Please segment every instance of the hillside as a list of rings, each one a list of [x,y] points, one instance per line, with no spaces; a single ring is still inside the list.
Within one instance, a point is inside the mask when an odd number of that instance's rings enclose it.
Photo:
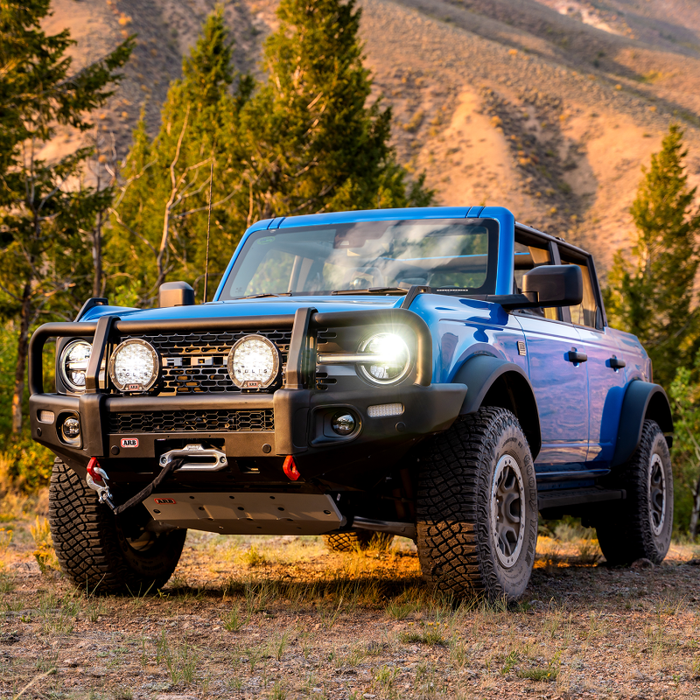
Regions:
[[[363,0],[362,32],[368,64],[375,76],[375,90],[395,112],[394,140],[401,161],[412,169],[425,170],[441,204],[496,204],[510,207],[519,219],[591,248],[603,269],[607,268],[615,249],[628,243],[632,225],[627,211],[640,177],[640,168],[657,149],[671,119],[679,120],[686,129],[691,177],[700,183],[700,5],[690,0],[606,0],[594,4],[577,0]],[[214,0],[54,0],[54,14],[47,24],[52,31],[68,26],[78,43],[74,50],[76,65],[96,59],[129,33],[138,34],[138,46],[123,83],[99,121],[102,138],[114,139],[118,153],[124,154],[140,110],[145,109],[150,129],[156,127],[169,82],[179,76],[182,57],[192,44]],[[225,3],[226,16],[236,41],[235,62],[240,70],[257,72],[261,43],[274,25],[274,0],[239,0]],[[54,155],[75,147],[74,135],[62,133],[47,150]]]

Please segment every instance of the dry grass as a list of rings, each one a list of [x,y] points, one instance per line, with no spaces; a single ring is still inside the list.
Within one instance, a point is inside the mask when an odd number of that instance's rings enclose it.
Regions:
[[[190,533],[182,561],[169,585],[151,597],[99,598],[69,586],[50,562],[42,571],[34,552],[47,542],[43,520],[20,508],[21,517],[5,520],[0,558],[0,697],[14,697],[31,682],[23,697],[131,699],[178,695],[195,698],[332,699],[455,698],[554,697],[696,697],[700,692],[700,642],[697,568],[683,564],[695,554],[692,546],[675,544],[665,565],[648,570],[610,569],[598,564],[599,550],[591,532],[578,531],[574,523],[542,538],[531,585],[519,604],[454,601],[432,595],[421,582],[414,545],[398,539],[392,547],[342,555],[328,552],[319,538],[270,537],[252,538]]]

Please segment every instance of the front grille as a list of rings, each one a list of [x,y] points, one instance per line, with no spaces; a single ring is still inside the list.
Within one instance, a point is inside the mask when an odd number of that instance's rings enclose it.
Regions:
[[[178,334],[147,334],[136,336],[151,344],[157,351],[161,359],[159,392],[176,394],[237,392],[242,391],[230,379],[226,365],[227,358],[233,344],[242,337],[253,334],[263,335],[275,344],[280,354],[280,362],[282,369],[286,365],[292,329],[279,330],[234,331],[222,332],[198,332]],[[274,390],[280,383],[271,385],[270,390]]]
[[[255,410],[216,410],[194,411],[167,411],[120,413],[112,413],[109,417],[109,432],[113,434],[189,432],[213,432],[274,431],[274,409],[257,409]]]

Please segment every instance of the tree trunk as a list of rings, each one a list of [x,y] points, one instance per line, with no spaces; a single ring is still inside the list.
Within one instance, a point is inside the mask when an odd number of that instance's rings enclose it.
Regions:
[[[21,433],[23,416],[22,411],[22,404],[24,392],[30,321],[31,317],[31,282],[27,281],[23,290],[20,317],[20,330],[18,338],[18,344],[14,391],[12,401],[12,434],[18,437]]]
[[[699,477],[694,490],[693,499],[693,505],[690,522],[689,530],[691,538],[696,538],[698,534],[698,525],[700,513],[700,477]]]
[[[93,242],[92,251],[94,271],[93,290],[92,297],[102,297],[102,211],[99,211],[97,217],[96,225],[93,230]]]

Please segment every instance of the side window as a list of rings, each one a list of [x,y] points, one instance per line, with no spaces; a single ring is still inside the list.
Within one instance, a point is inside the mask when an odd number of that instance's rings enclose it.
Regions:
[[[525,273],[541,265],[547,265],[552,263],[549,246],[546,241],[536,239],[534,236],[520,234],[516,231],[514,264],[515,292],[519,293],[522,289],[522,280]],[[557,308],[532,309],[530,312],[551,320],[559,320],[559,313]]]
[[[571,256],[567,255],[565,250],[561,250],[562,258],[562,264],[576,264],[581,270],[583,281],[583,299],[581,304],[570,307],[571,320],[573,324],[595,328],[597,327],[598,311],[598,307],[590,271],[586,261],[581,259],[576,259]]]

